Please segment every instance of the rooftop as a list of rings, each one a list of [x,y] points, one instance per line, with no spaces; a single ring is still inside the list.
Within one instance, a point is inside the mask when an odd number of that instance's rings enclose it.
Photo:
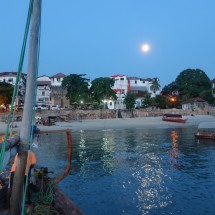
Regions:
[[[0,77],[8,76],[12,77],[10,76],[14,77],[17,76],[17,72],[12,71],[10,72],[2,72],[0,73]],[[27,75],[28,74],[22,73],[21,74],[22,77]]]
[[[63,78],[67,76],[62,73],[58,73],[56,74],[55,75],[50,77],[51,78]]]

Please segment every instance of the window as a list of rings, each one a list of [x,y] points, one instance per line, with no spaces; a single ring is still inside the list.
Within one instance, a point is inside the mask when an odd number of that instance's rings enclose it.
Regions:
[[[111,107],[113,105],[111,101],[110,104]]]
[[[57,82],[60,82],[60,78],[57,78]]]
[[[135,80],[135,84],[137,84],[137,80]]]
[[[9,78],[8,81],[9,82],[13,82],[13,78]]]
[[[120,80],[124,80],[124,78],[120,78]]]
[[[45,91],[42,91],[42,96],[45,96]]]

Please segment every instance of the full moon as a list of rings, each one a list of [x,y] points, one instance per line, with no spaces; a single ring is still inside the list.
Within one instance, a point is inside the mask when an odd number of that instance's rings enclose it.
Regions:
[[[146,52],[150,51],[150,45],[146,43],[142,45],[141,48],[142,52],[146,53]]]

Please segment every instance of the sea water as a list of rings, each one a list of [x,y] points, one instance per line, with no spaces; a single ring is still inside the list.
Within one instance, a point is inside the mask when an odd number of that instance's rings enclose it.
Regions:
[[[156,215],[165,214],[215,214],[215,142],[211,141],[197,140],[194,135],[197,129],[196,127],[187,127],[189,128],[159,129],[148,130],[142,129],[86,131],[72,132],[73,151],[72,166],[70,173],[59,185],[66,195],[73,200],[80,209],[87,215],[122,215],[151,214]],[[41,135],[41,146],[36,151],[39,165],[48,166],[50,170],[54,171],[54,178],[63,171],[66,165],[67,147],[66,135],[57,134]]]

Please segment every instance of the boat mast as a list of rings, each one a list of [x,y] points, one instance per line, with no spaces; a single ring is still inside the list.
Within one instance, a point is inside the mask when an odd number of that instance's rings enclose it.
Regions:
[[[20,146],[18,154],[17,164],[13,182],[12,193],[10,201],[10,214],[17,215],[21,214],[21,206],[23,194],[23,190],[25,170],[30,139],[31,129],[32,124],[33,108],[35,100],[35,95],[37,76],[38,54],[39,49],[38,44],[39,39],[40,23],[41,4],[41,0],[34,0],[33,7],[33,11],[31,23],[30,42],[28,63],[27,82],[25,100],[23,114],[22,125],[20,133]]]
[[[38,47],[40,23],[40,12],[41,0],[34,0],[31,29],[30,39],[29,56],[28,65],[27,82],[25,99],[23,115],[22,124],[22,128],[20,132],[20,141],[28,144],[30,140],[31,127],[32,123],[33,110],[35,99],[35,95],[37,76],[38,55],[38,51],[39,47]],[[24,144],[23,147],[25,147]]]

